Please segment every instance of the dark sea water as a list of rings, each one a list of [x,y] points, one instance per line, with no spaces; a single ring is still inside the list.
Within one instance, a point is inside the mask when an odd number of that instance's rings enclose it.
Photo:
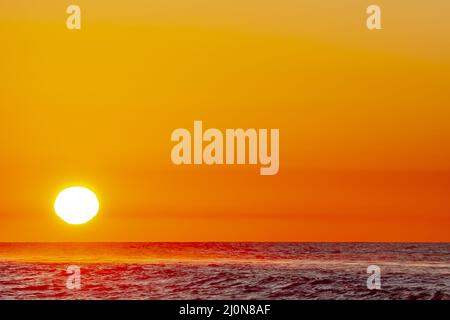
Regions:
[[[64,243],[20,244],[0,244],[0,299],[409,299],[450,299],[450,243],[435,244],[421,243],[99,243],[69,244]],[[381,267],[381,290],[371,290],[367,289],[367,268],[370,264]],[[80,289],[70,289],[66,286],[68,279],[67,268],[72,265],[80,267]]]

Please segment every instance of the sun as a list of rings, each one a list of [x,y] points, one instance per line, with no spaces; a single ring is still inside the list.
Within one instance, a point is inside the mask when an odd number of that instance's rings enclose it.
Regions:
[[[55,212],[61,219],[70,224],[82,224],[87,222],[97,215],[99,208],[99,202],[94,192],[84,187],[77,186],[65,189],[59,193],[55,201],[54,206]]]

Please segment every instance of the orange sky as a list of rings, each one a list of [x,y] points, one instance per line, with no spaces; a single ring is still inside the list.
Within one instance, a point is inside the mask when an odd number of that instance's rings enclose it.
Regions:
[[[442,0],[418,1],[375,1],[382,7],[383,31],[368,31],[365,25],[367,1],[282,1],[131,0],[122,2],[96,1],[29,1],[0,2],[0,241],[427,241],[450,241],[450,95],[448,91],[450,80],[450,2]],[[280,128],[280,172],[274,176],[259,176],[259,166],[174,166],[170,160],[171,132],[179,127],[192,128],[193,120],[202,120],[205,128]],[[98,192],[102,209],[94,220],[83,226],[66,225],[53,211],[53,202],[58,192],[70,185],[84,185]],[[76,2],[82,9],[82,31],[70,31],[65,27],[66,6]]]

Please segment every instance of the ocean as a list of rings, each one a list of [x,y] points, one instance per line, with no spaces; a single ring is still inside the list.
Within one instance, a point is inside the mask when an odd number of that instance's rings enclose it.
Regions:
[[[417,300],[440,299],[450,300],[450,243],[0,243],[0,299],[232,299],[394,299]],[[379,289],[369,289],[367,268],[371,265],[379,266],[380,273]],[[74,274],[68,272],[71,266],[79,269],[79,287],[70,286]]]

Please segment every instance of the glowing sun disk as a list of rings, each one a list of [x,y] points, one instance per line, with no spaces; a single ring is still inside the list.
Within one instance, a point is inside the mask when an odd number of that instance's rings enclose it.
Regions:
[[[57,215],[66,222],[70,224],[82,224],[87,222],[97,215],[99,208],[99,202],[94,192],[84,187],[70,187],[60,192],[55,201],[54,208]]]

